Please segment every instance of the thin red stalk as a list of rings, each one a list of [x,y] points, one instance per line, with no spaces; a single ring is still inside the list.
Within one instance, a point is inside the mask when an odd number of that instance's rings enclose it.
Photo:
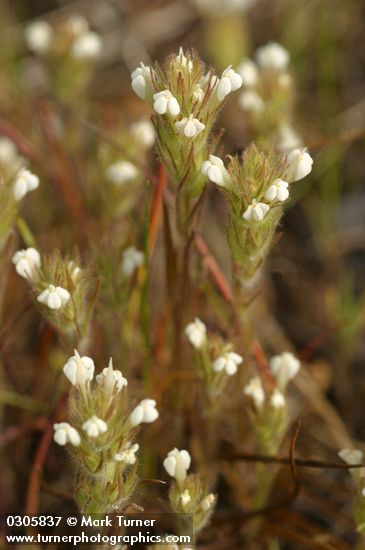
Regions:
[[[53,430],[53,423],[59,418],[60,414],[64,407],[68,395],[63,395],[58,402],[54,412],[45,429],[35,455],[30,475],[27,491],[25,509],[25,514],[37,514],[39,506],[39,495],[41,484],[41,478],[47,458],[50,445],[52,440]]]
[[[167,183],[167,174],[164,167],[161,163],[158,169],[158,173],[157,184],[154,190],[152,205],[149,223],[148,245],[148,249],[149,255],[152,255],[155,245],[158,233],[161,225],[162,217],[162,202],[164,193]]]
[[[198,250],[210,272],[220,292],[225,300],[231,305],[235,302],[234,301],[232,290],[229,284],[204,240],[200,235],[196,235],[195,240],[196,245]]]

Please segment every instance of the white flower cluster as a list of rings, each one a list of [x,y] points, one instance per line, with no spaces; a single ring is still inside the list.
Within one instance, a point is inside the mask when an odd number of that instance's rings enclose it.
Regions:
[[[75,349],[74,356],[70,357],[63,367],[63,371],[65,376],[73,386],[78,387],[84,397],[90,390],[90,384],[94,378],[95,367],[93,359],[87,356],[81,356]],[[110,359],[108,367],[95,377],[97,383],[104,391],[106,396],[110,397],[121,392],[128,384],[127,379],[123,376],[121,371],[113,368],[112,360]],[[159,414],[156,408],[156,401],[149,399],[144,399],[133,410],[129,417],[129,424],[133,429],[142,423],[152,423],[158,418]],[[81,442],[81,437],[77,430],[68,423],[63,422],[54,424],[54,440],[60,445],[65,445],[69,443],[74,446],[78,446]],[[108,431],[108,427],[107,422],[93,414],[84,421],[81,427],[88,437],[93,439],[98,438]],[[114,457],[114,461],[121,462],[122,461],[128,464],[134,464],[136,460],[135,455],[139,447],[136,443],[133,445],[128,441]]]
[[[271,94],[277,92],[290,90],[292,80],[289,70],[290,54],[281,44],[271,42],[257,49],[254,61],[248,58],[244,59],[238,67],[238,71],[243,79],[243,90],[239,99],[239,104],[243,110],[251,115],[253,121],[258,120],[265,119],[266,113],[266,107],[269,106]],[[290,123],[290,113],[283,113],[282,117],[278,119],[276,128],[273,132],[272,139],[275,143],[277,149],[285,152],[298,147],[302,147],[302,141]],[[290,104],[289,100],[286,104]]]
[[[238,354],[232,351],[225,351],[213,360],[212,365],[213,372],[224,372],[229,376],[236,374],[238,366],[243,362],[243,358]],[[185,329],[185,333],[191,345],[197,350],[205,351],[207,340],[207,327],[199,318],[195,318],[194,321],[188,324]]]
[[[284,47],[275,42],[271,42],[261,47],[256,51],[256,63],[252,60],[248,58],[244,59],[238,67],[238,71],[243,80],[243,86],[244,90],[239,99],[240,106],[246,111],[255,114],[259,114],[263,112],[265,107],[265,102],[260,94],[258,85],[261,78],[261,71],[266,72],[285,73],[288,67],[290,59],[289,53]]]
[[[179,497],[179,501],[182,507],[186,509],[189,505],[192,499],[192,496],[188,488],[184,488],[184,483],[187,477],[187,473],[191,464],[191,457],[189,452],[185,449],[181,450],[175,448],[169,452],[163,462],[163,465],[168,475],[175,479],[179,488],[180,493]],[[199,504],[200,507],[205,513],[212,509],[216,501],[216,495],[209,493],[202,500]]]
[[[270,360],[269,367],[276,381],[277,387],[270,393],[269,404],[274,409],[282,409],[285,405],[285,392],[287,384],[297,375],[300,369],[300,361],[290,352],[283,352],[282,354],[275,356]],[[262,410],[266,400],[266,394],[261,379],[257,376],[249,380],[249,381],[244,388],[244,394],[251,398],[255,407],[258,411]]]
[[[154,69],[141,63],[131,74],[131,87],[138,97],[150,103],[157,114],[161,116],[167,116],[175,120],[181,113],[182,108],[178,100],[173,94],[170,89],[166,89],[156,92],[152,83],[154,79]],[[201,82],[196,84],[192,99],[198,104],[203,100],[204,94],[203,87],[208,84],[213,90],[216,98],[220,103],[232,92],[239,89],[242,85],[242,77],[231,66],[224,70],[220,78],[215,76],[211,77],[209,73],[202,78]],[[193,113],[189,113],[187,116],[183,116],[180,120],[175,121],[175,126],[178,133],[184,138],[188,140],[193,140],[205,130],[205,124],[195,117]],[[181,47],[175,59],[175,63],[179,68],[184,69],[190,72],[193,70],[193,61],[187,57]]]
[[[289,183],[281,179],[275,179],[266,192],[264,197],[270,204],[253,199],[241,216],[248,222],[260,222],[266,217],[270,210],[271,204],[285,202],[289,197]],[[289,180],[293,182],[297,181],[307,176],[312,171],[313,160],[306,150],[295,149],[286,156],[288,166],[287,171]],[[214,183],[219,186],[229,189],[232,185],[232,179],[227,170],[222,159],[214,155],[210,155],[208,160],[203,162],[201,168],[201,173],[206,176]]]
[[[72,42],[70,46],[70,54],[72,58],[78,61],[93,61],[99,58],[102,51],[102,40],[99,34],[90,30],[88,22],[85,18],[79,15],[72,15],[67,20],[65,26],[72,37]],[[48,21],[40,19],[31,22],[25,27],[24,36],[26,44],[31,51],[38,55],[45,55],[49,53],[54,43],[56,31]]]

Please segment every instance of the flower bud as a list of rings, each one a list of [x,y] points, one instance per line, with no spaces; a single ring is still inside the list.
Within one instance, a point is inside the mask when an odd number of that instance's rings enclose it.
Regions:
[[[242,85],[242,78],[240,74],[235,71],[230,66],[224,70],[221,77],[216,90],[218,100],[223,101],[227,95],[234,91],[238,90]]]
[[[255,87],[258,81],[258,72],[256,64],[252,60],[248,59],[244,59],[241,63],[237,69],[238,73],[241,75],[243,82],[243,86],[248,88]]]
[[[313,160],[309,153],[304,150],[294,149],[287,156],[287,161],[289,165],[288,170],[289,180],[294,182],[304,178],[312,171]]]
[[[142,423],[151,423],[155,421],[159,416],[158,410],[156,408],[156,401],[151,399],[143,399],[140,403],[132,412],[130,416],[130,423],[134,428]]]
[[[276,179],[266,192],[265,194],[265,198],[270,201],[278,200],[282,202],[288,199],[289,195],[289,189],[288,191],[289,183],[280,179]]]
[[[130,182],[134,180],[138,177],[139,173],[138,169],[135,165],[128,161],[121,160],[112,164],[107,168],[106,175],[107,179],[112,183],[116,185],[123,185]]]
[[[96,60],[100,56],[102,49],[102,40],[100,36],[94,32],[90,31],[80,35],[74,42],[71,49],[71,53],[72,57],[76,60],[83,61],[91,61]]]
[[[169,113],[172,116],[177,116],[180,112],[180,107],[178,102],[176,98],[172,94],[169,90],[164,90],[153,95],[154,105],[153,104],[154,109],[157,113],[161,115]]]
[[[280,388],[285,388],[289,381],[293,379],[298,373],[300,369],[300,361],[290,352],[283,352],[282,354],[272,357],[269,364],[271,370]]]
[[[175,478],[178,483],[184,481],[187,475],[187,470],[189,469],[191,462],[191,458],[189,452],[185,450],[179,451],[176,447],[173,450],[169,452],[163,463],[164,468],[171,477]]]
[[[227,375],[232,376],[237,372],[237,367],[243,362],[243,358],[239,354],[232,352],[227,352],[217,358],[213,363],[213,371],[218,372],[225,370]]]
[[[89,357],[85,356],[81,357],[75,349],[75,355],[69,358],[67,362],[63,367],[63,371],[66,377],[71,383],[73,386],[77,385],[81,386],[85,385],[87,381],[91,381],[93,379],[94,373],[95,368],[93,360]]]
[[[156,135],[153,124],[148,120],[141,120],[136,122],[131,125],[131,132],[136,141],[142,145],[147,148],[152,146],[155,141]]]
[[[226,169],[222,160],[218,157],[213,155],[209,155],[209,160],[203,162],[201,168],[201,173],[206,176],[214,183],[223,187],[230,182],[230,177]]]
[[[26,26],[24,34],[25,40],[28,47],[31,51],[39,55],[44,55],[49,51],[53,38],[54,33],[51,25],[47,21],[43,20],[39,20],[30,23]]]
[[[242,216],[245,220],[249,221],[258,222],[263,220],[271,208],[267,204],[260,202],[258,202],[254,199],[251,204],[246,209]]]
[[[263,69],[279,71],[282,71],[286,69],[289,63],[290,58],[289,53],[283,46],[275,42],[271,42],[259,48],[256,53],[256,58],[258,63]]]
[[[197,349],[201,349],[205,345],[206,341],[206,336],[207,330],[205,325],[199,318],[195,318],[195,320],[187,325],[185,329],[185,333],[189,340],[192,345]]]
[[[134,247],[129,247],[123,251],[122,270],[126,277],[130,277],[135,271],[137,269],[143,265],[145,260],[144,252],[138,250]]]
[[[136,95],[142,99],[146,99],[147,92],[150,93],[151,89],[151,74],[152,70],[150,66],[145,66],[142,62],[139,67],[134,70],[131,75],[131,86]]]
[[[53,425],[54,431],[54,441],[58,444],[62,446],[66,445],[68,443],[76,447],[80,445],[81,439],[79,434],[76,429],[72,427],[69,423],[65,422],[57,423]]]
[[[45,305],[53,310],[57,310],[63,307],[69,301],[70,297],[70,293],[65,289],[59,286],[55,287],[55,286],[51,284],[37,297],[37,301]]]
[[[97,375],[96,380],[98,384],[103,386],[107,394],[112,394],[116,388],[118,394],[122,389],[123,387],[127,386],[128,382],[126,378],[123,376],[121,371],[113,369],[112,360],[110,358],[109,366],[103,369],[102,373]]]
[[[259,409],[261,408],[265,401],[265,393],[263,388],[262,383],[259,377],[254,377],[248,382],[244,388],[244,394],[251,397],[256,407]]]
[[[133,444],[129,441],[121,450],[119,453],[115,454],[114,459],[117,462],[123,462],[130,465],[136,464],[135,463],[137,459],[136,454],[139,448],[139,444]]]
[[[13,192],[15,200],[19,201],[29,192],[35,189],[39,186],[39,177],[32,173],[27,169],[24,168],[20,170],[15,179],[14,187]]]
[[[184,135],[187,139],[194,139],[198,135],[205,129],[205,125],[196,118],[195,119],[192,114],[188,118],[184,117],[181,121],[175,122],[175,126],[180,134]]]
[[[94,438],[98,437],[107,431],[108,428],[106,423],[95,415],[93,415],[93,416],[83,423],[82,428],[87,434],[89,437]]]
[[[31,247],[24,250],[20,250],[15,253],[12,258],[12,262],[15,266],[16,271],[21,277],[25,278],[32,279],[41,265],[41,260],[39,252],[34,248]]]

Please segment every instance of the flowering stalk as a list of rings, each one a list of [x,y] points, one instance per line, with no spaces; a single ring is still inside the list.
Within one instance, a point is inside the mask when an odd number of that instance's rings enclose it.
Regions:
[[[15,253],[12,260],[18,274],[29,281],[34,302],[46,319],[58,329],[67,339],[76,344],[84,345],[89,333],[90,322],[98,291],[98,280],[90,266],[79,268],[79,259],[73,260],[67,255],[64,259],[58,249],[49,255],[41,256],[35,248],[29,248]]]
[[[111,359],[108,367],[94,378],[94,361],[88,357],[81,357],[75,350],[75,355],[68,360],[64,367],[64,374],[72,385],[68,403],[68,422],[54,424],[54,440],[60,445],[67,445],[76,465],[76,480],[75,497],[81,513],[104,513],[121,510],[129,503],[138,482],[137,471],[138,462],[136,454],[140,446],[133,441],[138,431],[138,427],[142,422],[151,423],[157,419],[158,413],[153,400],[144,400],[130,413],[126,390],[128,382],[119,370],[114,370]]]
[[[29,50],[41,59],[47,70],[56,95],[65,102],[71,104],[85,88],[91,78],[95,64],[100,58],[102,51],[102,39],[98,34],[90,29],[87,19],[80,15],[75,14],[60,20],[54,25],[42,19],[29,23],[25,29],[24,37]]]
[[[26,195],[37,188],[39,184],[39,177],[26,168],[26,160],[20,156],[14,143],[5,137],[0,137],[0,202],[1,206],[0,227],[0,255],[4,248],[10,234],[11,230],[14,225],[22,202]]]
[[[232,345],[223,343],[217,336],[207,338],[207,330],[205,324],[197,318],[185,327],[185,333],[190,342],[193,349],[194,357],[194,362],[199,376],[203,383],[203,389],[208,399],[208,410],[209,416],[215,416],[219,410],[219,406],[222,402],[219,398],[229,382],[230,378],[236,374],[239,366],[243,362],[243,358],[232,350]],[[212,417],[209,422],[213,422]]]
[[[300,367],[300,362],[291,352],[285,352],[280,355],[273,357],[269,364],[272,377],[271,382],[264,385],[258,376],[251,379],[244,388],[244,393],[251,401],[250,418],[260,453],[268,455],[276,455],[282,443],[289,424],[289,414],[287,406],[286,394],[287,384],[298,374]],[[256,474],[257,480],[254,501],[254,509],[258,510],[266,506],[275,476],[272,468],[259,463],[256,468]],[[255,534],[260,524],[260,519],[252,524],[252,533]]]
[[[201,169],[221,190],[229,206],[229,219],[227,231],[227,236],[232,256],[236,278],[244,292],[252,287],[257,280],[262,266],[271,244],[278,224],[283,212],[283,204],[289,197],[290,183],[302,178],[311,171],[312,160],[308,153],[296,150],[287,155],[283,155],[258,149],[254,144],[243,152],[242,158],[236,157],[229,157],[227,169],[220,158],[212,156],[203,164]]]
[[[293,77],[289,69],[290,56],[288,51],[278,43],[271,42],[259,48],[256,53],[254,61],[248,58],[243,59],[237,68],[243,79],[243,89],[239,99],[239,104],[245,113],[253,134],[253,139],[266,149],[273,147],[278,150],[285,152],[297,147],[302,147],[302,141],[293,128],[294,82]]]
[[[207,72],[205,66],[194,52],[185,52],[181,48],[179,53],[169,57],[162,68],[157,63],[153,68],[142,65],[132,73],[132,87],[137,95],[151,104],[155,113],[152,118],[157,134],[157,147],[162,160],[174,182],[176,191],[179,229],[183,234],[188,234],[192,224],[193,209],[197,199],[202,193],[206,179],[200,172],[200,166],[207,156],[213,149],[210,136],[215,120],[224,100],[229,93],[238,89],[242,84],[242,77],[229,66],[219,79],[211,70]]]
[[[178,513],[193,514],[193,530],[194,538],[207,525],[214,510],[216,502],[216,496],[208,491],[198,474],[193,474],[187,475],[191,462],[191,458],[188,451],[175,449],[169,452],[163,463],[165,470],[174,480],[171,485],[169,495],[170,505],[173,512]],[[182,523],[179,528],[184,532],[184,526]]]

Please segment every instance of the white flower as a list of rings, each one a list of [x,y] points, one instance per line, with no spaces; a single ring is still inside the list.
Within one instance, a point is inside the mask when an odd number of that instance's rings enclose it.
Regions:
[[[361,450],[355,449],[344,448],[340,450],[338,454],[341,459],[348,465],[352,466],[361,465],[363,462],[364,458],[363,453]]]
[[[180,121],[175,122],[175,126],[180,134],[183,134],[187,138],[194,139],[200,133],[205,129],[205,124],[201,123],[198,119],[193,117],[192,113],[188,118],[184,118]]]
[[[89,437],[95,438],[106,432],[108,428],[106,422],[99,418],[95,415],[93,415],[93,416],[83,423],[82,428],[86,432]]]
[[[270,403],[273,408],[275,408],[279,409],[285,407],[285,403],[286,403],[284,395],[277,389],[275,389],[271,395],[270,399]]]
[[[17,161],[17,149],[15,145],[12,141],[5,137],[0,137],[0,163],[9,164],[13,163]]]
[[[179,52],[175,59],[176,63],[180,64],[183,67],[187,67],[189,70],[190,72],[193,68],[193,62],[190,58],[188,61],[188,59],[185,55],[182,47],[180,47],[179,50]]]
[[[194,321],[188,324],[185,329],[185,333],[188,338],[190,342],[196,349],[200,349],[205,345],[206,341],[206,337],[207,331],[206,326],[199,318],[195,318]]]
[[[119,453],[115,454],[114,459],[115,461],[119,462],[123,462],[127,464],[134,465],[137,459],[136,454],[139,448],[139,444],[133,444],[129,441],[121,450]]]
[[[46,53],[49,51],[53,38],[53,28],[47,21],[43,20],[39,20],[30,23],[26,26],[24,34],[25,40],[27,45],[30,50],[37,54],[41,55]]]
[[[130,277],[135,271],[137,269],[144,264],[145,258],[144,253],[138,250],[134,247],[129,247],[123,251],[122,270],[125,276]]]
[[[65,289],[59,286],[55,287],[55,286],[51,284],[37,297],[37,301],[45,305],[53,310],[57,310],[61,308],[69,301],[70,297],[70,293]]]
[[[192,96],[193,102],[201,103],[203,101],[205,94],[205,93],[201,86],[199,85],[197,85],[194,89]]]
[[[76,265],[76,263],[72,260],[71,259],[68,263],[68,270],[74,283],[77,281],[81,273],[81,271],[80,267]]]
[[[237,69],[238,72],[241,76],[243,80],[243,86],[251,88],[256,86],[258,79],[258,72],[257,65],[252,60],[247,58],[243,60]]]
[[[71,14],[67,19],[67,28],[71,34],[75,37],[85,34],[89,31],[89,24],[86,18],[79,14]]]
[[[255,222],[263,220],[271,208],[267,204],[260,202],[258,202],[254,199],[251,204],[247,208],[243,214],[242,217],[248,221],[253,221]]]
[[[201,507],[205,512],[210,510],[214,504],[216,500],[216,496],[212,493],[210,493],[203,499],[201,503]]]
[[[191,456],[187,450],[179,450],[175,448],[168,453],[167,457],[163,460],[163,465],[168,474],[179,482],[185,480],[189,468],[191,463]]]
[[[268,189],[265,194],[265,198],[270,201],[274,201],[276,199],[282,202],[288,199],[289,195],[289,189],[288,191],[289,184],[285,181],[280,179],[276,179],[272,185]]]
[[[263,388],[262,383],[259,377],[254,377],[248,382],[244,388],[244,394],[252,398],[254,403],[257,408],[261,408],[265,400],[265,393]]]
[[[219,372],[225,370],[227,375],[232,376],[237,372],[237,367],[243,362],[243,358],[239,354],[232,352],[227,352],[217,358],[213,363],[213,371]]]
[[[80,357],[80,356],[76,349],[74,352],[75,355],[69,358],[63,368],[63,371],[66,377],[71,383],[73,385],[84,385],[87,381],[91,381],[93,379],[95,367],[93,361],[90,357],[86,356]]]
[[[156,401],[152,399],[144,399],[135,408],[130,415],[130,422],[133,427],[140,425],[142,423],[151,423],[155,421],[159,416],[158,410],[156,408]]]
[[[151,74],[152,70],[151,67],[145,65],[141,62],[139,67],[136,68],[131,74],[131,86],[136,95],[142,99],[146,99],[146,93],[151,90]]]
[[[12,262],[15,266],[16,272],[22,277],[31,279],[35,274],[37,270],[41,265],[41,260],[39,252],[34,248],[31,247],[26,249],[20,250],[15,253],[12,258]]]
[[[288,171],[291,181],[297,181],[307,176],[312,170],[313,160],[309,153],[306,150],[294,149],[287,156],[287,161],[289,165]]]
[[[284,124],[286,123],[280,125],[277,131],[276,143],[278,150],[286,152],[292,149],[300,147],[302,144],[302,140],[292,127],[288,124]]]
[[[127,379],[123,376],[121,371],[113,369],[112,359],[110,359],[108,367],[103,369],[102,373],[101,373],[96,376],[96,380],[99,385],[103,385],[107,393],[112,394],[116,388],[118,394],[122,389],[122,388],[128,385]]]
[[[239,104],[242,109],[248,112],[257,114],[262,113],[265,107],[265,103],[261,97],[257,92],[251,90],[247,90],[242,93],[239,98]]]
[[[132,181],[136,179],[139,174],[138,168],[129,161],[121,160],[112,164],[107,168],[106,175],[107,179],[112,183],[116,185],[123,185]]]
[[[180,495],[180,499],[179,499],[183,508],[185,508],[191,501],[191,497],[189,492],[187,489]]]
[[[227,170],[224,165],[223,161],[218,157],[213,155],[209,155],[209,160],[203,161],[201,168],[201,173],[206,176],[214,183],[221,186],[225,186],[230,180],[230,177]]]
[[[180,112],[180,107],[178,102],[176,98],[172,94],[169,90],[164,90],[153,95],[154,105],[153,104],[154,109],[158,114],[162,115],[167,113],[167,112],[173,116],[177,116]]]
[[[217,87],[217,97],[219,101],[223,101],[227,95],[234,91],[238,90],[242,85],[242,79],[241,75],[234,70],[230,65],[223,72],[220,80]]]
[[[148,120],[141,120],[136,122],[131,125],[131,132],[134,138],[145,147],[150,147],[154,144],[156,136],[155,130],[153,124]]]
[[[23,168],[18,173],[15,179],[13,193],[15,200],[19,201],[29,192],[37,188],[39,184],[39,178],[34,174],[27,169]]]
[[[77,60],[84,60],[88,61],[97,59],[100,55],[102,50],[102,39],[97,33],[92,31],[87,32],[82,34],[76,39],[72,45],[71,52],[72,57]]]
[[[55,423],[53,427],[54,429],[54,441],[58,444],[62,446],[67,445],[65,444],[70,443],[74,446],[79,446],[81,442],[80,436],[77,430],[70,425],[69,423],[65,422]]]
[[[286,69],[289,63],[290,57],[289,53],[283,46],[275,42],[271,42],[259,48],[256,53],[256,59],[259,65],[264,69],[274,70],[278,71],[282,71]]]
[[[272,357],[269,364],[271,370],[278,383],[281,388],[285,388],[289,381],[293,379],[298,373],[300,369],[300,361],[290,352],[284,352],[279,355]]]

